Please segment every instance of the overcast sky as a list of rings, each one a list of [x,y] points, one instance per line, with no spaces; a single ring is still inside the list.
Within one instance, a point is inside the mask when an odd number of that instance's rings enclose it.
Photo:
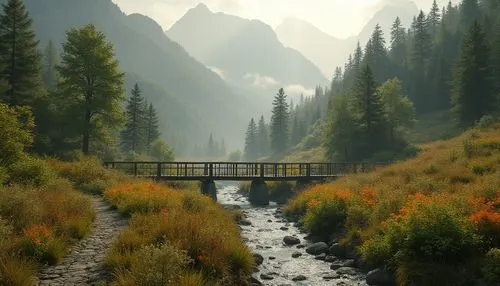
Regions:
[[[270,25],[274,28],[282,22],[284,18],[291,16],[303,19],[313,24],[325,32],[333,36],[342,38],[357,34],[362,28],[365,23],[369,21],[370,17],[386,3],[390,1],[405,1],[403,0],[206,0],[202,1],[198,0],[112,0],[117,3],[126,14],[139,13],[153,18],[166,30],[187,12],[191,8],[203,1],[213,12],[221,12],[251,19],[258,19]],[[414,0],[418,7],[427,11],[432,4],[432,0]],[[445,4],[449,0],[439,0],[438,3]]]

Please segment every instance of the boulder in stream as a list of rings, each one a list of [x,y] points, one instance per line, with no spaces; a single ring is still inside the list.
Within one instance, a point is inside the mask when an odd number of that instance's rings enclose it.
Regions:
[[[347,275],[354,276],[358,273],[357,269],[356,269],[352,267],[341,267],[336,270],[337,274],[343,275]]]
[[[283,242],[287,245],[295,245],[300,244],[300,239],[297,238],[292,236],[285,236],[283,240]]]
[[[303,275],[297,275],[299,276],[294,276],[296,277],[292,278],[292,281],[302,281],[307,280],[307,277]]]
[[[274,277],[268,274],[262,273],[260,276],[261,279],[266,280],[270,280],[274,279]]]
[[[317,242],[319,243],[315,243],[306,248],[306,252],[309,254],[314,255],[318,255],[322,253],[325,253],[328,249],[328,245],[324,242]]]
[[[252,225],[251,221],[250,221],[246,219],[240,219],[238,223],[243,226],[250,226]]]
[[[263,256],[257,253],[255,253],[254,255],[253,253],[254,260],[257,266],[259,266],[263,263],[264,259]]]
[[[327,254],[324,253],[320,254],[316,256],[315,257],[316,260],[320,260],[324,261],[326,257],[326,255]]]
[[[292,254],[292,258],[297,258],[302,256],[302,253],[298,251],[297,251],[293,253]]]
[[[381,269],[378,268],[369,272],[368,273],[366,277],[366,281],[368,285],[393,285],[393,280],[390,274],[385,271]]]

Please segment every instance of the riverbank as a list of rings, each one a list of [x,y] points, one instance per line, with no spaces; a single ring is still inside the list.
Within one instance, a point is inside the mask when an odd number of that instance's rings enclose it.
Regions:
[[[300,194],[288,203],[285,209],[286,216],[298,220],[312,236],[329,243],[337,241],[336,247],[339,255],[359,257],[367,269],[379,268],[377,274],[382,282],[389,283],[393,280],[400,285],[412,284],[419,285],[471,285],[477,283],[496,285],[500,284],[499,256],[500,238],[500,180],[500,125],[487,128],[471,130],[452,140],[436,142],[422,146],[423,151],[416,158],[366,174],[353,175],[328,184],[317,185]]]
[[[366,285],[364,274],[358,269],[352,268],[354,261],[347,259],[340,259],[329,254],[328,247],[322,249],[309,240],[307,233],[301,231],[299,227],[285,218],[279,205],[272,203],[267,207],[255,207],[251,205],[245,195],[241,193],[237,185],[225,185],[218,190],[218,201],[229,209],[237,209],[241,211],[244,218],[240,222],[242,237],[255,256],[259,266],[253,274],[254,285],[358,285]]]

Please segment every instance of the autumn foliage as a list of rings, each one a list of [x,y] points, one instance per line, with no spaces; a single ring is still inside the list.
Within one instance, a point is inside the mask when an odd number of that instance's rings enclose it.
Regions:
[[[385,267],[393,271],[399,285],[468,285],[478,280],[495,285],[500,282],[498,271],[483,272],[496,259],[500,242],[500,126],[496,125],[486,129],[472,130],[454,139],[421,146],[423,150],[415,159],[389,166],[368,174],[362,174],[346,177],[335,182],[313,186],[289,202],[285,209],[286,214],[301,220],[308,231],[323,238],[339,240],[352,248],[372,267]]]

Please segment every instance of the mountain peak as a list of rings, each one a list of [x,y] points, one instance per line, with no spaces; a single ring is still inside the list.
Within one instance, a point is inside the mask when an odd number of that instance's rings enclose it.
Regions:
[[[212,13],[212,12],[205,3],[200,2],[197,6],[191,9],[191,10],[205,13]]]

